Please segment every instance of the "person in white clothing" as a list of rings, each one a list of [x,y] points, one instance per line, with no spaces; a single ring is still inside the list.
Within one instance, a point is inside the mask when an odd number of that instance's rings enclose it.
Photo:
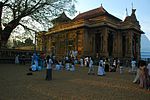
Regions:
[[[135,79],[134,77],[133,83],[138,83],[140,75],[140,69],[138,67],[136,74]]]
[[[90,57],[89,64],[89,68],[88,75],[92,74],[93,76],[94,74],[94,68],[92,59]]]
[[[15,58],[15,64],[19,64],[19,56],[18,54]]]
[[[75,65],[73,60],[71,66],[70,71],[75,71]]]
[[[122,63],[118,62],[120,63],[118,66],[120,74],[122,74],[124,70],[123,63],[121,62]]]
[[[101,66],[104,66],[104,62],[103,59],[100,59],[99,63],[99,67],[101,63]]]
[[[61,66],[59,62],[56,60],[55,63],[55,70],[59,71],[60,69],[61,71]]]
[[[65,66],[67,71],[69,71],[70,67],[70,60],[67,56],[65,59]]]
[[[137,68],[136,70],[136,62],[134,58],[131,62],[131,68],[132,66],[131,70],[132,72],[136,72]]]
[[[104,67],[100,62],[100,65],[98,67],[98,71],[97,75],[100,76],[104,76],[105,74]]]
[[[32,67],[31,65],[31,70],[34,71],[38,70],[37,69],[35,64],[33,63]]]
[[[83,67],[83,59],[81,57],[80,62],[80,66]]]

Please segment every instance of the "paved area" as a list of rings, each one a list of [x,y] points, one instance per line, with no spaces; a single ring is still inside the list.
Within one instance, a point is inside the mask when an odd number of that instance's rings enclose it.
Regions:
[[[64,70],[62,71],[53,71],[53,80],[51,81],[46,81],[45,78],[45,70],[38,72],[34,72],[33,75],[29,76],[25,75],[30,71],[28,71],[29,65],[25,65],[5,64],[0,64],[0,100],[150,100],[150,92],[146,90],[142,89],[139,88],[137,84],[133,84],[132,81],[134,77],[134,75],[129,74],[127,71],[121,75],[117,72],[113,73],[114,72],[109,72],[105,74],[107,75],[102,77],[95,75],[87,75],[87,73],[88,69],[86,67],[82,68],[77,67],[75,72],[69,72]]]

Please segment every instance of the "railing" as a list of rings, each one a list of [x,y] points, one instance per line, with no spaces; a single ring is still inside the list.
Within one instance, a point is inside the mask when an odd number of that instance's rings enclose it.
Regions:
[[[18,54],[19,56],[20,63],[21,61],[22,63],[24,59],[25,61],[25,63],[30,63],[31,61],[31,57],[35,51],[33,50],[26,50],[12,49],[0,49],[0,63],[15,63],[15,58]],[[37,51],[37,52],[41,53],[38,51]]]

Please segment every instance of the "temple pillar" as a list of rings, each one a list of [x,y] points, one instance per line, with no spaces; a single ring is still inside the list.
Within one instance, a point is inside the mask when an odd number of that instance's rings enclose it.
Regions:
[[[117,46],[119,46],[118,42],[119,44],[117,33],[116,32],[112,33],[114,34],[113,37],[113,52],[112,53],[113,57],[118,57],[118,51],[117,51],[119,47]]]
[[[107,45],[108,47],[107,43],[108,45],[108,30],[109,29],[105,28],[103,30],[103,45],[102,52],[100,56],[108,57],[108,52],[107,47],[108,49]]]
[[[90,42],[89,35],[87,29],[84,29],[83,32],[83,47],[84,49],[83,50],[84,56],[89,56],[90,52],[89,54],[90,51],[89,49],[90,47]]]
[[[133,40],[132,42],[133,37],[133,33],[131,32],[126,33],[128,34],[127,37],[127,43],[128,41],[127,45],[128,49],[127,47],[126,56],[128,58],[133,58],[132,46],[133,44],[132,45]]]
[[[140,58],[140,51],[141,53],[140,48],[141,41],[140,38],[142,36],[138,35],[137,36],[136,49],[137,56],[137,60],[141,59]]]
[[[117,35],[116,33],[117,39],[116,43],[117,49],[116,47],[117,51],[116,49],[117,55],[118,56],[116,57],[121,58],[123,54],[122,53],[122,45],[123,43],[121,42],[126,42],[126,40],[123,41],[123,37],[121,32],[119,31],[117,31]]]

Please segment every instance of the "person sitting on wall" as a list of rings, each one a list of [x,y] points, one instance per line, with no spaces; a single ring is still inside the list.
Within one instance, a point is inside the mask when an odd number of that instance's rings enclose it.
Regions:
[[[19,64],[19,55],[16,55],[15,60],[15,64]]]

